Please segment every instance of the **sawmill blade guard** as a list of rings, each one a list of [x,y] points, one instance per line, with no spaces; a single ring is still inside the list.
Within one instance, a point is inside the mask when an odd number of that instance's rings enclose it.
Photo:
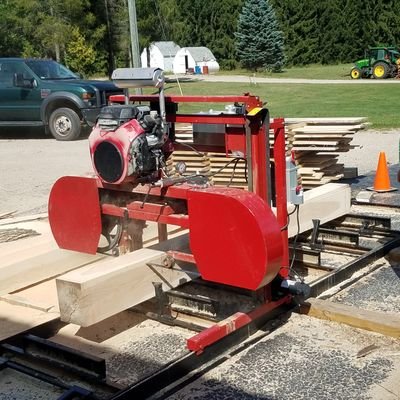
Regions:
[[[279,272],[281,266],[283,251],[280,228],[271,210],[259,196],[239,189],[215,188],[189,191],[188,198],[190,245],[198,269],[203,279],[210,281],[253,290],[260,288],[273,280]]]
[[[91,178],[67,176],[58,179],[52,188],[49,198],[49,204],[48,211],[50,224],[53,235],[57,243],[60,248],[83,252],[91,254],[95,254],[97,250],[102,227],[99,196],[96,180]]]
[[[91,253],[96,252],[104,226],[115,220],[123,232],[121,238],[127,239],[129,221],[150,221],[189,229],[191,254],[180,254],[176,251],[175,256],[195,263],[202,277],[206,280],[247,289],[255,290],[269,283],[279,274],[282,279],[288,278],[288,252],[284,120],[279,119],[269,123],[269,116],[258,97],[248,95],[238,96],[164,96],[160,85],[160,96],[130,96],[130,101],[141,106],[127,104],[126,96],[112,96],[111,101],[120,105],[107,106],[89,138],[90,151],[96,176],[92,178],[65,177],[56,182],[50,194],[49,207],[49,218],[54,237],[61,248]],[[225,187],[213,187],[206,176],[167,176],[166,163],[172,150],[187,150],[187,146],[175,141],[175,123],[192,124],[196,137],[190,147],[197,152],[218,152],[227,157],[245,159],[247,166],[248,190]],[[232,103],[227,111],[193,114],[177,114],[178,104],[185,103]],[[162,82],[159,70],[150,69],[138,75],[148,77],[148,82]],[[274,133],[274,151],[269,148],[269,131],[271,127]],[[135,71],[124,71],[120,74],[122,83],[126,76],[135,76]],[[110,164],[118,161],[117,174]],[[276,206],[276,217],[272,211],[272,206]],[[121,115],[130,115],[125,121]],[[147,101],[150,106],[142,106]]]

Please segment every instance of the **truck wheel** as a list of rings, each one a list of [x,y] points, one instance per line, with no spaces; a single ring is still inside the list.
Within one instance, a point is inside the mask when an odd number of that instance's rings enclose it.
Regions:
[[[373,68],[373,75],[375,79],[383,79],[387,78],[389,72],[389,68],[387,64],[383,62],[379,62],[375,64]]]
[[[351,78],[354,79],[360,79],[362,75],[362,71],[357,67],[356,67],[352,68],[352,69],[350,73]]]
[[[76,140],[80,136],[81,130],[81,122],[79,117],[77,113],[73,110],[69,108],[58,108],[51,113],[49,120],[49,128],[52,135],[55,139],[62,141],[69,141]]]

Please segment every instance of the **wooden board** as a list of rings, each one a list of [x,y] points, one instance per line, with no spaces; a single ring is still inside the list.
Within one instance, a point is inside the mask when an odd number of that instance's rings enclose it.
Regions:
[[[90,255],[66,250],[56,249],[49,250],[45,247],[40,247],[43,251],[34,255],[30,252],[24,252],[24,256],[17,261],[10,261],[6,264],[2,263],[0,267],[0,295],[6,294],[33,284],[64,273],[80,266],[85,265],[105,257],[104,255]]]
[[[312,219],[320,219],[321,224],[342,216],[350,211],[351,203],[351,191],[350,186],[346,184],[329,183],[307,191],[304,195],[304,204],[300,205],[299,211],[300,233],[312,229],[313,226]],[[297,226],[296,215],[294,214],[290,216],[288,231],[289,237],[294,237],[297,232]],[[294,206],[291,206],[288,211],[291,212]],[[274,208],[273,212],[277,212]]]
[[[347,305],[336,303],[330,301],[311,298],[301,307],[301,312],[304,314],[321,319],[342,323],[357,328],[375,332],[391,337],[400,338],[400,313],[393,313],[373,311],[360,309],[354,306]]]
[[[48,312],[20,305],[11,304],[0,300],[0,340],[3,340],[15,335],[26,331],[32,328],[59,318],[58,312]]]
[[[165,255],[163,250],[171,248],[182,250],[172,245],[166,241],[152,249],[146,248],[138,250],[120,257],[106,259],[71,272],[60,277],[56,280],[61,320],[73,323],[86,327],[96,323],[115,314],[140,303],[153,297],[155,293],[153,282],[161,282],[165,291],[173,288],[198,276],[197,271],[192,267],[190,271],[183,270],[177,265],[172,268],[165,268],[160,266]],[[182,238],[171,239],[176,242]]]
[[[302,116],[298,118],[285,118],[285,122],[287,125],[294,124],[302,123],[313,124],[324,125],[322,124],[332,125],[336,124],[340,125],[347,124],[361,124],[367,122],[367,117],[309,117],[303,118]]]

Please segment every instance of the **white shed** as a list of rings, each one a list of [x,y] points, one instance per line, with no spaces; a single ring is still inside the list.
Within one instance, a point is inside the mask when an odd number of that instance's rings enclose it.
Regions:
[[[177,52],[173,62],[173,72],[177,74],[183,74],[190,70],[196,71],[196,66],[200,68],[201,73],[206,72],[204,73],[210,72],[208,73],[218,72],[220,68],[218,63],[215,57],[211,51],[206,47],[184,47]]]
[[[163,69],[164,71],[171,72],[173,71],[173,61],[175,56],[180,48],[180,47],[172,41],[160,41],[158,42],[153,42],[149,47],[144,49],[141,54],[141,61],[142,67],[154,67]]]

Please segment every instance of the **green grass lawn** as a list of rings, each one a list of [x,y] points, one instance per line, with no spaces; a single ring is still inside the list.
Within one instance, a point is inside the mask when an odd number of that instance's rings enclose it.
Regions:
[[[258,72],[254,75],[258,77],[283,78],[292,78],[315,79],[351,79],[349,74],[353,64],[349,64],[327,65],[313,64],[305,66],[285,67],[282,72],[277,73],[267,72]],[[253,72],[243,69],[238,69],[231,71],[220,71],[218,75],[237,75],[254,76]]]
[[[354,85],[338,84],[263,84],[251,85],[247,83],[215,83],[195,81],[181,82],[183,95],[240,95],[247,92],[258,96],[266,103],[272,117],[367,117],[373,129],[400,128],[400,109],[398,99],[400,99],[400,84],[358,84]],[[207,105],[207,109],[204,105],[196,108],[188,106],[180,109],[185,112],[206,111],[210,108],[217,110],[223,109],[222,105]],[[180,94],[179,88],[176,83],[166,85],[166,94]]]

